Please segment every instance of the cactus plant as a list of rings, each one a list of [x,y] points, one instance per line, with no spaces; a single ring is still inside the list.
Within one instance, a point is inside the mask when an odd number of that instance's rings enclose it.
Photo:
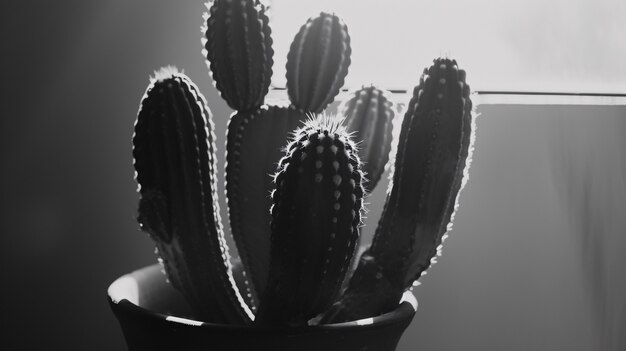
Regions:
[[[256,320],[259,324],[282,325],[305,325],[308,320],[323,312],[334,301],[352,258],[359,233],[362,205],[363,189],[361,184],[362,176],[356,149],[340,121],[335,118],[325,116],[310,121],[295,133],[293,140],[287,147],[287,155],[280,161],[279,170],[275,177],[276,188],[272,195],[274,202],[272,209],[272,252],[268,287],[265,291]]]
[[[360,257],[356,256],[365,193],[363,169],[370,174],[370,191],[381,177],[391,149],[391,127],[394,113],[384,93],[372,86],[361,90],[342,106],[346,119],[319,114],[334,100],[344,82],[351,59],[350,38],[345,24],[334,14],[322,13],[308,20],[295,37],[288,54],[287,73],[288,106],[263,106],[269,83],[273,51],[265,5],[258,1],[214,0],[206,16],[205,51],[216,87],[235,112],[230,116],[226,140],[226,188],[230,225],[243,267],[244,284],[235,285],[215,190],[216,161],[212,117],[203,97],[188,77],[176,71],[164,70],[156,75],[142,101],[133,138],[136,175],[141,195],[138,221],[154,240],[170,283],[181,291],[200,319],[222,323],[294,326],[351,320],[378,315],[394,308],[402,295],[431,263],[448,231],[457,205],[457,196],[466,179],[473,130],[472,107],[464,73],[452,59],[439,58],[425,72],[409,103],[401,126],[386,204],[372,244]]]
[[[363,164],[363,170],[367,178],[365,185],[367,191],[372,191],[380,179],[388,162],[391,149],[394,113],[393,104],[388,98],[388,94],[372,85],[358,90],[340,108],[341,114],[346,117],[345,122],[347,130],[353,133],[353,138],[359,142],[359,155]]]

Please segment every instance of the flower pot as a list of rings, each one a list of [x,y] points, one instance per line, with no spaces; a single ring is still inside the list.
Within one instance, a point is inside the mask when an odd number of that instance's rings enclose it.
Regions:
[[[350,322],[326,325],[291,328],[279,327],[262,327],[205,323],[191,319],[189,308],[182,297],[171,285],[167,283],[159,265],[155,264],[122,276],[110,285],[108,292],[110,305],[122,328],[129,350],[271,350],[328,350],[373,350],[390,351],[394,350],[403,332],[410,323],[415,313],[417,304],[412,294],[408,292],[404,295],[403,300],[395,310],[383,315]]]

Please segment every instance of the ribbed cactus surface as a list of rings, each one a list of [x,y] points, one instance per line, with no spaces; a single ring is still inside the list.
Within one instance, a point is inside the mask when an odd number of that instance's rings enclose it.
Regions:
[[[350,64],[351,49],[350,44],[350,38],[347,27],[339,17],[333,14],[322,12],[316,17],[311,18],[302,26],[292,42],[287,58],[286,73],[288,95],[293,105],[299,109],[317,113],[322,112],[327,105],[332,102],[342,86]]]
[[[293,131],[302,126],[307,116],[293,107],[284,107],[268,106],[253,112],[239,112],[232,115],[228,124],[227,141],[226,189],[231,229],[242,261],[249,277],[246,294],[251,294],[254,308],[256,297],[265,289],[270,259],[270,224],[271,218],[270,211],[272,200],[269,194],[274,188],[273,175],[276,171],[277,164],[284,154],[283,148],[286,142],[292,135]]]
[[[156,74],[141,103],[133,139],[133,152],[136,177],[141,195],[138,219],[143,230],[149,233],[156,244],[158,252],[170,281],[185,297],[192,306],[198,317],[208,321],[238,323],[246,323],[252,316],[251,311],[242,303],[243,299],[234,287],[228,252],[220,221],[215,182],[215,150],[211,115],[203,97],[190,79],[172,69],[164,69]]]
[[[275,177],[276,188],[272,195],[274,202],[272,213],[271,262],[268,285],[262,298],[256,322],[260,324],[281,325],[305,325],[307,321],[321,313],[331,304],[336,297],[354,253],[360,225],[363,193],[360,163],[354,146],[338,120],[327,116],[311,121],[297,132],[292,142],[288,145],[286,156],[280,161],[279,170]]]
[[[256,109],[262,105],[268,90],[272,75],[273,55],[271,32],[265,6],[258,0],[243,1],[239,0],[215,0],[210,7],[206,20],[205,37],[205,55],[210,64],[210,69],[217,88],[228,105],[232,108],[239,111],[250,111]]]
[[[415,89],[402,123],[392,182],[380,222],[369,250],[365,252],[344,296],[333,307],[326,317],[325,321],[337,321],[374,315],[393,309],[402,294],[430,265],[433,258],[437,255],[446,232],[450,229],[451,222],[457,203],[457,197],[464,180],[472,136],[472,123],[470,90],[465,81],[465,72],[459,69],[455,60],[439,58],[424,73],[419,84]]]
[[[372,85],[358,90],[352,94],[351,98],[345,102],[341,108],[342,115],[346,117],[345,121],[346,129],[353,133],[353,140],[358,141],[359,156],[363,164],[363,170],[368,181],[364,184],[368,192],[375,188],[383,173],[386,165],[389,160],[393,135],[393,119],[395,115],[393,104],[389,99],[388,94]]]

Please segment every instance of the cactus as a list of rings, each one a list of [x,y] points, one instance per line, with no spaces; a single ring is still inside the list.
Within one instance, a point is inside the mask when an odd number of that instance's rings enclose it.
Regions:
[[[133,139],[136,176],[141,195],[138,219],[143,230],[147,231],[156,243],[157,249],[171,283],[182,292],[200,318],[216,322],[244,323],[253,317],[235,288],[220,220],[218,203],[215,191],[215,149],[211,115],[203,97],[190,79],[172,68],[157,72],[142,101],[138,116]]]
[[[428,268],[439,249],[454,216],[458,194],[467,178],[467,163],[472,147],[472,106],[464,71],[459,70],[454,60],[437,58],[415,89],[402,123],[386,203],[372,244],[360,257],[356,257],[365,194],[363,170],[370,176],[369,191],[381,177],[390,154],[394,113],[384,93],[373,87],[364,88],[343,105],[347,119],[319,114],[334,100],[342,86],[351,60],[350,38],[345,24],[335,15],[323,13],[308,20],[294,38],[287,59],[287,92],[291,103],[285,107],[263,105],[272,73],[272,44],[265,6],[258,0],[215,0],[210,4],[205,26],[205,53],[217,90],[235,112],[230,116],[226,140],[226,193],[232,234],[241,259],[232,265],[220,219],[216,187],[216,161],[212,117],[203,96],[187,76],[168,68],[156,74],[142,99],[133,139],[136,174],[140,195],[138,222],[154,241],[170,283],[179,290],[193,308],[196,318],[217,323],[292,326],[353,320],[378,315],[396,307],[404,291]],[[246,278],[236,284],[233,274]]]
[[[391,151],[394,112],[392,103],[387,97],[387,93],[373,86],[361,88],[352,94],[352,98],[346,101],[340,109],[342,115],[346,117],[345,124],[348,131],[354,133],[353,138],[359,142],[359,155],[363,164],[363,170],[368,180],[365,185],[367,191],[371,191],[375,188],[383,173]]]
[[[269,225],[272,200],[268,195],[274,188],[270,175],[276,172],[276,166],[282,155],[281,149],[291,133],[305,122],[307,113],[316,112],[309,106],[298,104],[298,100],[292,100],[289,107],[268,106],[251,111],[239,111],[230,117],[226,146],[227,153],[226,180],[226,187],[231,228],[242,261],[250,278],[246,294],[252,296],[250,303],[253,310],[256,309],[258,295],[265,290],[269,266],[271,229]],[[337,16],[324,13],[317,17],[310,19],[304,27],[317,26],[327,22],[331,24],[331,29],[339,26],[340,30],[315,30],[296,36],[292,48],[305,45],[306,49],[315,52],[326,52],[323,45],[328,45],[328,41],[343,44],[326,54],[341,57],[340,61],[322,59],[326,71],[347,72],[350,54],[349,40],[345,26]],[[316,104],[318,110],[333,100],[343,82],[343,77],[340,82],[333,83],[335,91],[325,93],[325,102]],[[219,67],[211,64],[214,70],[214,76],[220,76]],[[313,98],[311,90],[307,95],[300,94],[300,98],[307,99]],[[289,78],[290,83],[297,78],[297,74],[295,78]],[[307,55],[312,54],[306,50]]]
[[[311,18],[302,26],[292,42],[288,55],[286,69],[287,87],[289,98],[296,107],[303,110],[318,113],[322,111],[328,104],[332,102],[342,86],[350,64],[351,49],[350,44],[350,37],[346,26],[338,16],[322,12],[316,17]]]
[[[465,81],[465,71],[459,70],[455,60],[438,58],[429,69],[425,70],[419,84],[415,89],[402,123],[392,182],[383,213],[371,246],[361,257],[357,268],[344,295],[327,314],[323,320],[335,322],[374,315],[390,310],[399,300],[403,292],[411,287],[413,283],[429,266],[440,250],[447,231],[451,229],[451,221],[457,205],[457,198],[467,172],[466,161],[471,150],[472,127],[470,91]]]
[[[215,0],[210,8],[206,19],[204,52],[207,59],[217,88],[228,105],[232,108],[239,111],[248,111],[256,109],[262,105],[270,84],[272,73],[273,55],[271,33],[269,22],[264,4],[257,0],[253,1],[227,0]]]
[[[359,233],[361,216],[363,189],[361,183],[360,163],[354,146],[340,121],[331,117],[322,117],[308,122],[306,126],[297,131],[292,142],[288,145],[286,155],[280,162],[279,170],[275,177],[276,189],[272,195],[274,202],[272,209],[272,251],[269,281],[258,311],[256,322],[260,324],[300,326],[327,309],[336,297],[352,258]]]

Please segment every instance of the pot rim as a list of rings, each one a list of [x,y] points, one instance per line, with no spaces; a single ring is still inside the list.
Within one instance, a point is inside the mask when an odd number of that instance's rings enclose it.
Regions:
[[[406,291],[396,309],[387,313],[354,321],[320,325],[296,327],[243,325],[211,323],[154,311],[138,305],[138,296],[128,296],[135,292],[138,294],[139,276],[153,274],[157,271],[161,273],[161,267],[158,263],[144,267],[121,276],[111,283],[107,290],[107,296],[110,303],[122,309],[126,309],[133,313],[138,314],[148,319],[159,320],[181,324],[193,327],[217,329],[225,331],[232,330],[255,332],[279,332],[283,331],[296,332],[306,332],[342,329],[357,329],[361,330],[373,327],[380,327],[385,325],[397,323],[413,316],[417,310],[418,304],[416,299],[411,291]]]

